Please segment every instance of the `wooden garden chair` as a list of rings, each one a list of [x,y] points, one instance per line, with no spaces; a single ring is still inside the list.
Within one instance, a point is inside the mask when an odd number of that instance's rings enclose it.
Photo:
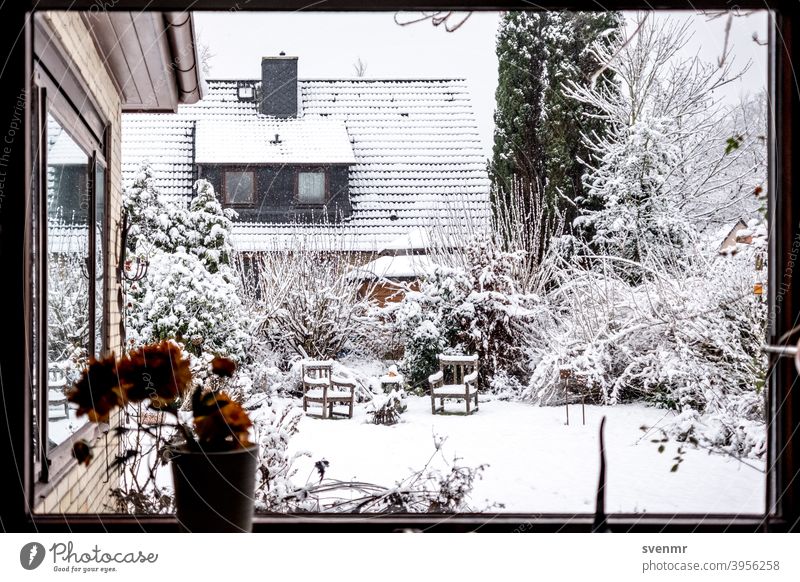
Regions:
[[[65,373],[55,365],[50,365],[48,371],[48,405],[50,418],[69,418],[69,408],[66,394],[67,382]]]
[[[332,376],[331,383],[327,397],[328,413],[328,418],[333,418],[337,416],[349,418],[353,418],[353,408],[355,400],[355,393],[356,385],[354,381],[336,376]],[[348,406],[348,413],[334,411],[334,406]]]
[[[478,410],[478,390],[477,386],[478,368],[478,355],[472,355],[462,356],[438,355],[440,370],[428,378],[431,392],[431,406],[432,414],[445,413],[444,402],[447,399],[464,400],[467,416]],[[445,384],[445,377],[452,383]],[[437,409],[436,402],[438,398],[440,405]]]
[[[332,368],[333,362],[327,361],[311,361],[303,363],[303,410],[307,414],[321,418],[331,418],[338,416],[352,418],[356,386],[354,382],[345,378],[336,377],[332,375]],[[309,405],[320,406],[321,410],[320,415],[308,413]],[[348,406],[348,413],[337,412],[334,408],[336,406]]]

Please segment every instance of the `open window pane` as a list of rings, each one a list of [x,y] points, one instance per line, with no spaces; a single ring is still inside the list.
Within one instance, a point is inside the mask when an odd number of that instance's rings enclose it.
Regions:
[[[225,171],[225,194],[227,203],[232,204],[252,204],[254,200],[254,172],[250,171]]]
[[[298,172],[298,202],[309,204],[322,204],[325,200],[325,172]]]
[[[89,356],[91,325],[89,294],[89,226],[91,197],[89,190],[90,158],[57,120],[48,113],[47,130],[47,270],[47,385],[49,450],[65,440],[87,421],[85,417],[77,418],[74,409],[67,404],[65,392],[78,377]]]

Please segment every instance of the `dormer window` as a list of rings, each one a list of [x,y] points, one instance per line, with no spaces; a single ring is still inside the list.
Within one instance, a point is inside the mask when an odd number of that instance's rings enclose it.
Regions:
[[[238,87],[237,93],[239,100],[253,100],[254,96],[254,90],[252,86],[248,85],[242,85]]]
[[[253,205],[255,197],[255,180],[254,171],[226,170],[224,173],[224,203],[231,205]]]
[[[297,175],[297,186],[296,197],[298,204],[311,205],[321,205],[325,203],[326,199],[326,176],[325,171],[319,169],[317,170],[307,170],[299,171]]]

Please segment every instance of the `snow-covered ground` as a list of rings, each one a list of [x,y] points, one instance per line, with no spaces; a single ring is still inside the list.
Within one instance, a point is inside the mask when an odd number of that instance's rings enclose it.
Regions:
[[[402,422],[392,427],[367,424],[365,405],[358,405],[353,419],[329,420],[304,417],[290,444],[290,452],[309,451],[311,457],[298,459],[296,481],[315,474],[312,463],[324,458],[330,463],[325,477],[344,480],[357,480],[390,486],[424,466],[434,450],[434,435],[447,438],[437,465],[441,468],[456,455],[460,466],[488,465],[473,491],[472,506],[482,509],[493,503],[505,504],[500,511],[585,513],[593,511],[598,472],[598,428],[602,415],[606,416],[608,467],[607,508],[609,512],[675,512],[756,514],[763,511],[765,496],[764,462],[748,460],[750,467],[731,458],[688,449],[678,472],[670,472],[678,443],[669,442],[661,455],[650,439],[661,435],[644,435],[641,426],[657,426],[669,412],[639,404],[608,407],[586,406],[586,426],[581,425],[581,406],[570,406],[570,426],[565,425],[565,407],[539,407],[517,402],[483,401],[478,412],[470,416],[432,416],[429,398],[410,396]]]

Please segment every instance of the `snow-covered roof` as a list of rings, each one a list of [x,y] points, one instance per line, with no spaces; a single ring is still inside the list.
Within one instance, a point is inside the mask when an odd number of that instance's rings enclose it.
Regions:
[[[430,236],[430,231],[425,229],[416,228],[401,236],[390,241],[381,248],[380,252],[385,253],[403,251],[411,251],[428,249],[431,243]]]
[[[202,119],[197,121],[195,129],[195,163],[282,164],[352,164],[356,162],[344,121],[317,116],[288,119],[259,116],[254,119],[232,121],[220,119]]]
[[[47,235],[47,248],[49,253],[87,255],[89,243],[89,228],[85,225],[79,226],[75,226],[55,224],[49,224]]]
[[[302,119],[317,125],[325,120],[344,124],[355,161],[349,168],[349,187],[353,213],[344,226],[354,238],[354,248],[377,250],[414,229],[424,229],[447,214],[450,221],[467,214],[485,217],[489,215],[489,180],[465,80],[361,80],[298,80]],[[258,110],[258,102],[238,99],[237,88],[248,83],[256,90],[260,80],[211,80],[205,99],[193,105],[180,105],[176,114],[123,114],[122,180],[130,184],[143,160],[151,162],[157,188],[166,195],[191,196],[195,144],[194,136],[197,131],[202,158],[210,156],[203,134],[209,125],[216,127],[235,124],[268,123]],[[274,238],[287,237],[287,224],[236,222],[233,233],[235,247],[250,250],[274,246]],[[332,138],[336,145],[327,155],[334,158],[342,153],[339,138]]]
[[[47,161],[48,165],[83,165],[88,166],[89,161],[89,157],[77,144],[71,137],[52,117],[48,117],[47,128],[48,149],[47,150]]]
[[[351,272],[351,276],[363,279],[385,279],[389,280],[408,279],[417,279],[422,278],[430,274],[436,266],[428,255],[405,255],[379,257],[363,266],[356,268]]]

